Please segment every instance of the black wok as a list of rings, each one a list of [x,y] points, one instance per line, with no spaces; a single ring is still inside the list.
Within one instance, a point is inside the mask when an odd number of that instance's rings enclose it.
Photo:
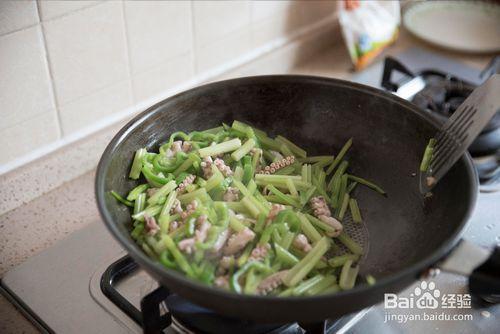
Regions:
[[[416,172],[427,140],[437,132],[439,124],[410,103],[391,94],[355,83],[325,78],[302,76],[263,76],[237,79],[213,83],[192,89],[167,99],[150,108],[128,123],[114,138],[104,152],[97,171],[96,193],[99,210],[109,230],[139,265],[170,290],[198,304],[209,308],[221,314],[262,322],[313,321],[338,317],[380,302],[385,292],[397,292],[414,282],[421,273],[444,257],[458,241],[475,203],[477,190],[477,178],[469,155],[464,155],[434,190],[434,196],[424,202],[419,192],[417,179],[411,174]],[[369,240],[365,247],[368,254],[361,263],[361,274],[371,273],[378,279],[374,286],[360,285],[351,290],[323,296],[286,298],[241,295],[202,285],[186,278],[182,274],[166,269],[146,256],[129,235],[131,221],[128,209],[118,203],[109,194],[110,189],[126,194],[136,183],[127,177],[135,150],[142,147],[155,150],[175,131],[190,131],[210,128],[236,119],[247,122],[274,135],[281,134],[296,141],[311,154],[334,154],[348,138],[354,137],[354,144],[348,155],[352,172],[374,181],[385,189],[388,194],[387,199],[372,191],[358,187],[356,195],[363,210]]]

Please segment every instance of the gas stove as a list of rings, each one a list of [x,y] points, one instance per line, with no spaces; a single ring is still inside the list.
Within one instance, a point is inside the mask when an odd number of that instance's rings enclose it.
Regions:
[[[475,70],[462,64],[456,63],[453,70],[444,70],[439,67],[444,60],[440,60],[439,56],[430,54],[426,61],[424,68],[416,68],[413,60],[408,58],[403,54],[399,58],[387,57],[384,62],[381,85],[385,89],[401,97],[410,101],[443,124],[448,119],[476,87],[494,73],[500,70],[500,56],[495,57],[483,71]],[[468,150],[472,157],[480,179],[481,191],[500,191],[500,113],[497,113],[489,122],[472,144]],[[414,70],[408,66],[413,65]],[[453,62],[447,61],[448,65]]]
[[[102,222],[96,221],[23,263],[6,274],[1,281],[0,291],[14,304],[44,333],[167,333],[236,333],[283,334],[308,333],[385,333],[470,332],[497,333],[500,326],[500,305],[488,305],[474,301],[472,309],[466,309],[474,320],[464,321],[416,321],[405,323],[385,321],[386,310],[383,303],[344,317],[315,324],[256,324],[240,319],[232,319],[218,315],[207,309],[197,306],[168,291],[168,287],[160,287],[155,280],[137,266],[106,230]],[[480,193],[476,207],[463,238],[485,247],[500,244],[500,193]],[[395,57],[415,74],[431,66],[461,78],[473,87],[481,82],[477,71],[419,49],[411,49]],[[467,293],[467,278],[447,273],[441,273],[431,279],[443,294]],[[380,79],[383,73],[384,63],[380,62],[354,77],[355,81],[380,87]],[[416,283],[400,293],[398,297],[411,297],[421,282]],[[461,310],[448,308],[441,311],[451,316],[460,315]],[[397,82],[410,82],[414,79],[401,76]],[[453,101],[443,101],[450,104],[446,112],[453,112]],[[424,87],[414,80],[413,85],[420,85],[420,92]],[[433,108],[428,105],[421,108]],[[169,309],[167,305],[176,305]]]

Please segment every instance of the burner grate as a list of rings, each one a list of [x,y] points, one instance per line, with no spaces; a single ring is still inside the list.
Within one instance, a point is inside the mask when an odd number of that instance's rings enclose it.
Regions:
[[[145,334],[161,333],[170,325],[175,332],[184,334],[199,333],[232,333],[237,332],[241,334],[303,334],[304,330],[297,323],[276,325],[270,324],[257,324],[237,319],[230,318],[218,315],[207,309],[197,306],[178,296],[170,293],[167,288],[160,286],[142,298],[141,303],[141,310],[139,310],[118,291],[115,287],[119,282],[128,276],[134,274],[139,268],[130,256],[125,256],[110,265],[102,275],[100,285],[103,293],[107,297],[127,315],[143,328]],[[164,306],[171,303],[180,309],[175,316]],[[196,328],[198,320],[201,328]],[[323,331],[319,333],[327,333]]]

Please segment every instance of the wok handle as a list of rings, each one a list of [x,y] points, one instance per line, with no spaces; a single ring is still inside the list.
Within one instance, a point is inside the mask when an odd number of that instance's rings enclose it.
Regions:
[[[500,247],[496,247],[493,251],[478,246],[471,242],[466,240],[461,240],[457,246],[451,252],[438,266],[441,270],[462,275],[469,278],[469,289],[471,293],[479,296],[491,302],[500,302]]]

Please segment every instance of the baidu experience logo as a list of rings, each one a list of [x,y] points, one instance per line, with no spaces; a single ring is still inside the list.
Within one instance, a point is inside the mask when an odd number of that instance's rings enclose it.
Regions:
[[[422,281],[419,287],[415,287],[414,294],[417,299],[416,302],[416,307],[420,309],[425,309],[427,308],[432,309],[436,309],[439,305],[439,299],[438,299],[441,295],[440,291],[436,289],[434,281],[427,284],[426,281]]]
[[[463,311],[447,313],[443,309],[471,309],[471,298],[470,294],[443,294],[436,286],[434,282],[421,281],[419,284],[408,297],[400,297],[396,294],[387,292],[384,296],[384,306],[386,310],[385,315],[384,323],[391,321],[396,321],[400,323],[405,323],[409,321],[449,321],[456,321],[473,320],[472,315]]]
[[[435,282],[430,282],[422,281],[419,286],[415,288],[413,293],[411,293],[409,297],[399,297],[395,294],[391,293],[386,293],[384,296],[384,306],[386,309],[403,308],[433,309],[439,308],[440,303],[440,299],[441,293],[436,287]]]

